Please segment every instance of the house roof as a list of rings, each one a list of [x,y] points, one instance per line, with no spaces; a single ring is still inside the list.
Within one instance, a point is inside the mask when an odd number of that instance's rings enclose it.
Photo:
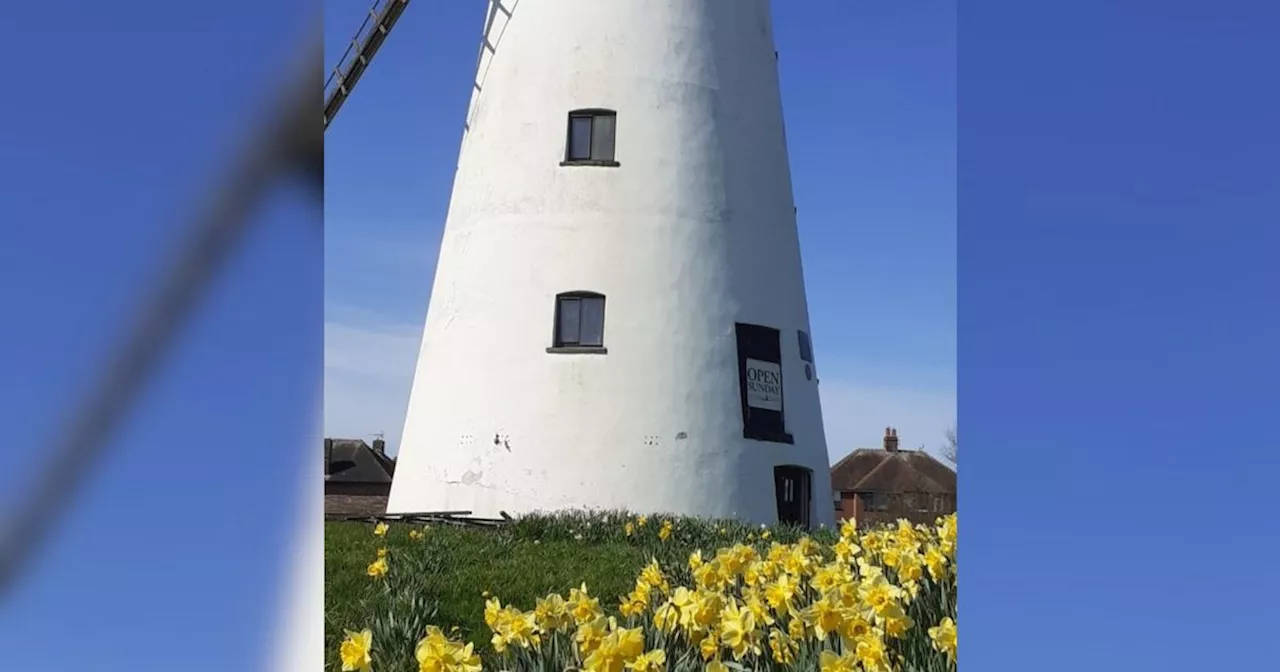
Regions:
[[[326,480],[330,482],[361,483],[390,483],[394,474],[395,464],[394,460],[373,450],[363,439],[332,439],[332,453]]]
[[[860,447],[833,465],[831,475],[833,488],[842,491],[955,493],[957,489],[956,472],[924,451],[870,449]]]

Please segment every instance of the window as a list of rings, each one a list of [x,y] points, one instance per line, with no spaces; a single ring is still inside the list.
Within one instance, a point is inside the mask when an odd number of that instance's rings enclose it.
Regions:
[[[608,110],[580,110],[569,113],[568,135],[566,145],[566,159],[562,165],[601,165],[614,166],[619,165],[615,159],[615,143],[616,113]]]
[[[797,331],[800,356],[804,363],[804,369],[806,380],[811,381],[814,379],[813,363],[814,361],[811,340],[808,333],[802,330]]]
[[[548,351],[594,351],[603,352],[604,307],[605,297],[601,294],[586,292],[572,292],[558,295],[556,300],[555,321],[553,345]]]
[[[926,513],[930,511],[929,505],[930,503],[928,495],[922,493],[918,495],[914,493],[904,495],[904,510],[908,512],[924,512]]]
[[[889,504],[887,494],[882,492],[859,492],[858,496],[862,503],[863,510],[868,512],[879,511],[883,512],[889,510]]]
[[[802,331],[798,331],[799,350],[802,361],[810,364],[814,363],[811,340],[807,332]]]

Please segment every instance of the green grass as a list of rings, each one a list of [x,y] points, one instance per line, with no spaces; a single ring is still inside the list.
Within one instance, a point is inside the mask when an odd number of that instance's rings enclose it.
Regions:
[[[432,524],[422,540],[410,540],[408,531],[425,527],[393,523],[386,537],[374,537],[370,523],[327,522],[325,533],[325,644],[329,669],[338,669],[334,653],[343,637],[343,631],[375,626],[375,614],[395,622],[374,635],[382,651],[411,651],[426,624],[458,628],[464,639],[485,644],[491,635],[483,620],[484,590],[527,610],[549,592],[564,592],[585,582],[606,609],[616,613],[618,597],[632,589],[637,574],[652,557],[677,576],[686,571],[688,555],[699,548],[708,558],[717,548],[760,535],[761,529],[738,522],[676,518],[671,539],[659,540],[660,521],[652,520],[628,538],[623,527],[627,514],[574,512],[547,516],[528,516],[496,531]],[[388,550],[392,573],[378,590],[365,571],[384,545]],[[795,528],[770,527],[771,538],[785,543],[798,539],[802,533]],[[835,534],[829,529],[809,535],[822,542],[834,541]],[[413,669],[407,658],[389,669]],[[409,604],[406,595],[420,600]]]
[[[652,518],[628,536],[623,525],[636,517],[622,512],[572,513],[527,516],[499,529],[393,524],[385,537],[374,536],[370,523],[326,522],[325,553],[325,639],[327,671],[340,669],[336,654],[346,630],[373,630],[375,670],[417,670],[412,651],[428,625],[440,626],[454,638],[476,643],[488,669],[512,669],[516,672],[561,672],[567,661],[554,655],[510,666],[511,659],[496,655],[490,643],[491,632],[484,621],[485,591],[522,610],[533,609],[537,600],[552,592],[564,594],[585,583],[607,613],[617,615],[619,599],[633,588],[638,572],[654,558],[674,585],[693,585],[687,558],[698,549],[708,561],[718,550],[740,542],[755,545],[762,554],[772,542],[793,543],[806,533],[792,527],[768,527],[768,541],[762,538],[764,530],[735,521],[674,518],[671,537],[660,540],[663,518]],[[955,585],[954,576],[940,584],[926,581],[920,597],[910,605],[910,616],[919,626],[893,645],[907,672],[954,672],[955,666],[932,649],[924,630],[946,615],[955,616]],[[384,546],[388,552],[389,574],[381,580],[370,579],[365,570]],[[827,549],[839,539],[836,530],[820,529],[807,535]],[[668,664],[673,672],[703,668],[694,651],[693,659]],[[806,649],[806,659],[794,669],[815,669],[820,645]],[[410,530],[426,530],[423,539],[410,539]]]

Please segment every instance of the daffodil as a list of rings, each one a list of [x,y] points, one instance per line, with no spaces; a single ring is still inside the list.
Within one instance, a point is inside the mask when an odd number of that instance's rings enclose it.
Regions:
[[[775,628],[770,630],[768,640],[771,654],[774,661],[780,664],[787,665],[793,664],[799,651],[799,644],[792,638],[782,631]]]
[[[703,660],[710,660],[716,657],[719,652],[719,639],[713,634],[707,634],[699,643],[698,648]]]
[[[609,621],[603,616],[599,616],[592,620],[580,624],[574,635],[575,641],[578,645],[580,655],[585,658],[593,653],[601,644],[608,633]]]
[[[428,626],[426,637],[419,641],[415,649],[415,657],[419,664],[419,672],[481,672],[482,665],[479,655],[475,653],[473,644],[448,640],[436,626]]]
[[[762,597],[760,589],[754,588],[747,588],[742,591],[743,607],[750,611],[757,624],[761,627],[770,626],[774,624],[775,620],[768,606]]]
[[[798,617],[793,617],[787,624],[787,632],[788,636],[797,641],[802,641],[806,639],[807,635],[811,633],[812,629],[807,626],[802,618]]]
[[[955,621],[949,617],[945,617],[939,625],[928,629],[928,633],[934,648],[946,654],[949,660],[954,660],[957,648],[957,630]]]
[[[666,655],[664,649],[656,649],[644,653],[636,657],[633,661],[626,663],[626,668],[638,672],[663,672],[665,669]]]
[[[523,612],[512,607],[507,607],[499,612],[495,618],[495,623],[491,628],[493,632],[491,643],[497,653],[502,653],[509,647],[514,646],[518,648],[535,648],[540,645],[541,640],[534,612]]]
[[[947,575],[947,561],[946,556],[937,546],[931,546],[927,548],[923,558],[924,563],[927,567],[930,575],[935,581],[940,581]]]
[[[890,668],[888,652],[879,633],[874,630],[857,640],[854,652],[856,658],[867,672],[888,672]]]
[[[366,571],[367,575],[376,579],[383,578],[388,572],[388,564],[385,557],[380,557],[368,566]]]
[[[957,518],[956,514],[951,514],[940,519],[937,530],[941,549],[945,553],[948,558],[955,558],[956,550],[957,526]]]
[[[884,623],[884,630],[887,635],[897,639],[901,639],[905,637],[907,632],[914,624],[912,619],[904,613],[901,609],[897,609],[892,613],[886,616]]]
[[[373,532],[375,536],[385,536],[389,530],[389,526],[384,522],[380,522],[375,525]]]
[[[419,663],[419,671],[424,672],[432,672],[443,670],[450,646],[450,642],[437,626],[428,626],[426,630],[426,636],[415,645],[415,658]]]
[[[698,606],[697,594],[682,586],[675,589],[670,600],[671,604],[678,613],[678,621],[679,625],[688,629],[693,625]]]
[[[825,650],[821,652],[819,660],[819,668],[820,672],[857,672],[857,660],[851,653],[837,654],[829,650]]]
[[[898,578],[903,582],[916,582],[923,579],[925,563],[923,557],[915,550],[908,550],[900,553],[899,562],[897,568]]]
[[[628,617],[638,615],[643,613],[647,610],[652,587],[642,579],[640,579],[631,593],[625,596],[620,600],[619,609],[621,614]]]
[[[672,600],[668,600],[655,610],[653,619],[654,625],[658,630],[664,633],[669,634],[673,633],[680,624],[680,610]]]
[[[765,589],[765,598],[768,603],[776,612],[781,613],[789,609],[799,588],[799,582],[791,575],[783,572],[770,584]]]
[[[534,612],[536,622],[539,628],[546,632],[566,631],[572,627],[573,618],[569,611],[568,603],[558,593],[552,593],[537,601]]]
[[[486,625],[492,629],[497,626],[500,617],[503,610],[500,599],[496,597],[486,600],[483,614]],[[488,596],[488,591],[485,591],[481,596]]]
[[[834,544],[832,548],[838,561],[847,564],[851,562],[856,555],[860,553],[862,549],[853,541],[849,538],[843,537]]]
[[[644,567],[641,572],[638,581],[647,585],[664,593],[669,592],[669,585],[656,558],[652,558],[649,564]]]
[[[632,662],[644,652],[644,636],[641,628],[619,628],[605,636],[590,654],[583,659],[583,669],[587,672],[621,672],[628,662]]]
[[[810,581],[810,585],[822,595],[852,581],[852,575],[848,565],[837,562],[818,567]]]
[[[846,619],[845,611],[840,603],[834,599],[835,595],[829,594],[814,602],[800,613],[801,618],[807,626],[813,630],[818,640],[824,640],[830,634],[838,631]]]
[[[883,618],[898,606],[897,601],[902,593],[900,589],[888,582],[882,574],[864,579],[859,589],[860,598],[867,606],[869,615],[873,615],[878,618]]]
[[[364,672],[371,672],[372,631],[368,629],[358,632],[346,631],[346,636],[340,646],[339,654],[343,672],[355,671]]]
[[[603,613],[600,607],[598,598],[591,597],[584,582],[580,588],[571,589],[568,604],[573,619],[578,625],[594,620]]]
[[[692,626],[704,631],[710,631],[716,622],[723,607],[723,598],[718,592],[700,591],[694,595],[694,608],[692,614]]]
[[[872,632],[872,626],[870,622],[860,614],[856,612],[846,613],[847,617],[840,627],[839,633],[845,645],[845,648],[853,649],[859,639],[868,635]]]
[[[754,616],[750,610],[741,608],[732,599],[724,608],[721,614],[720,633],[721,643],[732,652],[735,660],[740,660],[749,652],[758,654],[759,650],[754,641],[756,624]]]

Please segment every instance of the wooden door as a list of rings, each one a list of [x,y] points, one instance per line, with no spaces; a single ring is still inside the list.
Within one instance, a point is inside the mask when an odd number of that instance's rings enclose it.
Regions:
[[[777,466],[775,470],[775,485],[779,523],[798,525],[807,529],[810,525],[811,495],[811,474],[809,470],[799,466]]]

